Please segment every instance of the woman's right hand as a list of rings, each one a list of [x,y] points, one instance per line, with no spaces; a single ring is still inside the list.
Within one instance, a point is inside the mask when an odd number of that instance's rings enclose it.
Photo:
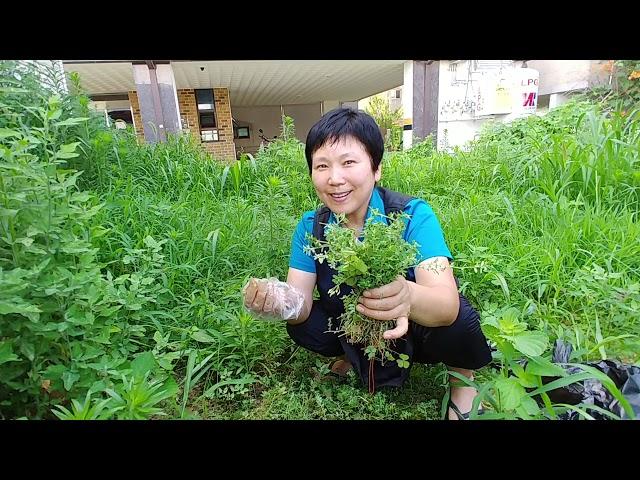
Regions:
[[[304,303],[304,298],[303,294],[293,287],[284,282],[280,281],[276,278],[261,279],[251,278],[247,284],[243,289],[243,298],[245,307],[256,314],[261,316],[288,320],[297,318],[301,310]]]
[[[273,295],[273,289],[269,289],[269,283],[267,279],[261,279],[251,278],[243,290],[244,304],[248,309],[258,314],[268,313],[272,313],[274,300]]]

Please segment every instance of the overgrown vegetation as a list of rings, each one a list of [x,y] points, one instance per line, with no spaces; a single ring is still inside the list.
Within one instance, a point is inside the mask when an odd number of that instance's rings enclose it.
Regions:
[[[439,418],[445,379],[443,366],[414,366],[405,388],[368,394],[353,375],[341,382],[328,375],[326,360],[294,346],[281,324],[256,321],[242,310],[240,291],[249,277],[286,276],[291,234],[303,212],[318,207],[300,142],[284,134],[254,157],[246,155],[230,166],[209,158],[189,137],[171,137],[166,143],[138,145],[132,133],[110,129],[89,110],[87,97],[64,94],[53,81],[45,88],[32,71],[13,62],[0,62],[0,412],[3,418],[249,418]],[[543,395],[533,395],[539,377],[560,373],[549,365],[551,341],[561,339],[572,342],[575,362],[608,358],[638,363],[640,323],[640,225],[639,112],[571,102],[542,117],[531,117],[488,129],[468,152],[441,153],[428,140],[408,151],[388,153],[383,162],[383,186],[427,200],[437,213],[455,260],[454,269],[463,292],[481,312],[485,330],[498,349],[497,367],[480,370],[476,380],[493,415],[502,418],[554,418],[563,407],[545,405]],[[524,360],[544,367],[519,369]]]
[[[402,147],[402,108],[392,109],[388,100],[381,95],[374,95],[371,99],[365,109],[367,113],[373,117],[379,126],[384,140],[385,148],[388,151],[399,151]]]

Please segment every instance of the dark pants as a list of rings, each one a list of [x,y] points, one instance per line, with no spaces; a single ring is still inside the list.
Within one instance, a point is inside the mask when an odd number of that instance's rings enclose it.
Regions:
[[[460,294],[460,308],[457,318],[450,326],[436,327],[426,327],[410,321],[409,326],[414,345],[412,361],[418,363],[433,364],[442,362],[448,366],[473,370],[478,369],[488,364],[491,360],[491,352],[486,339],[480,328],[479,315],[466,299]],[[328,332],[328,316],[320,301],[315,300],[309,318],[301,324],[295,325],[287,324],[287,330],[289,335],[295,343],[307,349],[327,357],[339,356],[345,353],[337,333]]]

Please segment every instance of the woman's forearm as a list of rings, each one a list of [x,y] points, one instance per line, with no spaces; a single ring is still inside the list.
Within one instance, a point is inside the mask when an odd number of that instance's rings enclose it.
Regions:
[[[313,305],[313,300],[312,296],[310,297],[305,296],[305,299],[302,307],[297,317],[286,321],[291,325],[297,325],[302,323],[307,320],[311,312]]]
[[[432,327],[447,326],[453,323],[457,317],[459,309],[459,296],[457,291],[445,285],[429,286],[420,285],[414,282],[408,281],[408,284],[411,291],[411,306],[409,319],[423,326]]]

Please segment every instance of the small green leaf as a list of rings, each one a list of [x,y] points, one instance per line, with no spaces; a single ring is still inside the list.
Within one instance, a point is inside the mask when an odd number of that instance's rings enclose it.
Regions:
[[[350,259],[350,263],[356,271],[363,275],[367,273],[368,272],[368,268],[366,264],[359,257],[355,256],[354,256]]]
[[[521,405],[528,414],[533,417],[537,416],[540,412],[540,408],[534,399],[528,396],[523,398],[522,397]]]
[[[62,375],[63,385],[64,383],[64,388],[68,391],[70,391],[73,385],[80,377],[81,376],[77,373],[69,371],[65,371]]]
[[[215,342],[215,339],[205,332],[206,331],[201,330],[197,330],[192,334],[192,338],[197,341],[199,342],[206,343],[210,343]]]
[[[29,237],[22,237],[24,238],[19,238],[15,240],[14,244],[16,243],[20,243],[27,247],[31,246],[33,243],[34,239]]]
[[[86,121],[90,118],[88,117],[78,117],[74,118],[69,118],[59,122],[55,122],[54,125],[58,127],[63,126],[72,126],[77,125]]]
[[[0,128],[0,139],[12,137],[18,137],[20,136],[20,132],[6,128]]]
[[[57,158],[65,159],[74,158],[79,156],[79,154],[77,153],[58,152],[56,155]]]
[[[80,145],[80,142],[71,142],[73,143],[65,144],[60,146],[60,152],[69,153],[74,153],[78,145]]]
[[[29,361],[33,361],[35,357],[35,352],[34,345],[31,343],[27,341],[22,341],[20,344],[20,351]]]
[[[526,331],[526,324],[518,320],[519,311],[513,307],[506,310],[502,315],[498,322],[499,327],[502,332],[507,335],[514,335]]]

